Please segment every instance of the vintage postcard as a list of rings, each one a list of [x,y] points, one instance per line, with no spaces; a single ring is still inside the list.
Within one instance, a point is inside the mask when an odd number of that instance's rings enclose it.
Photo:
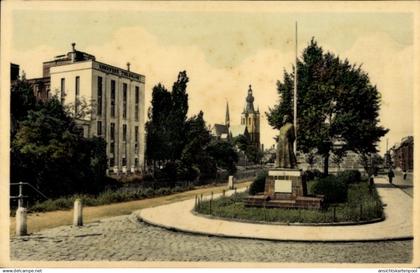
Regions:
[[[289,2],[223,2],[51,1],[6,1],[1,3],[1,161],[1,266],[6,267],[301,267],[419,267],[418,227],[417,148],[419,84],[419,2],[319,2],[315,1]]]

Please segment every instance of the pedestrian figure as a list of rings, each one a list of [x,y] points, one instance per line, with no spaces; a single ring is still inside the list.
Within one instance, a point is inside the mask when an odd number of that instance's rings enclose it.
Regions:
[[[389,183],[392,184],[393,177],[395,176],[393,170],[392,172],[392,168],[390,168],[388,172]]]
[[[407,172],[404,168],[403,173],[403,180],[406,180],[407,176]]]
[[[369,179],[369,193],[371,194],[373,193],[374,181],[374,175],[371,175]]]

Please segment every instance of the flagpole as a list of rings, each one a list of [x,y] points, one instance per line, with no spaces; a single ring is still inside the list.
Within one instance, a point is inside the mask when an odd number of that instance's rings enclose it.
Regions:
[[[294,121],[295,135],[295,139],[293,147],[294,153],[296,156],[297,146],[297,76],[297,46],[298,42],[297,33],[298,30],[297,21],[295,23],[295,61],[294,65],[295,69],[294,82],[294,100],[293,98],[294,104],[294,115],[293,113]]]

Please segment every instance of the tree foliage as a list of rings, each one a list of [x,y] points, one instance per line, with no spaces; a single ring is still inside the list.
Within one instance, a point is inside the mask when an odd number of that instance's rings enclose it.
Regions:
[[[313,38],[310,43],[304,51],[301,59],[297,61],[298,75],[298,97],[297,136],[298,150],[307,153],[314,149],[324,158],[324,172],[328,174],[328,159],[333,147],[334,142],[341,139],[346,143],[341,149],[354,151],[360,154],[373,153],[377,151],[377,143],[389,130],[379,125],[380,95],[376,87],[370,83],[368,75],[361,67],[350,63],[347,59],[343,60],[331,53],[325,52]],[[268,111],[267,115],[270,125],[274,128],[281,128],[281,118],[286,114],[293,116],[292,105],[292,96],[294,73],[284,72],[283,81],[277,83],[277,89],[280,96],[280,103]]]
[[[29,182],[49,197],[61,196],[74,193],[96,193],[103,189],[107,163],[105,149],[106,145],[104,140],[99,138],[91,138],[87,139],[82,136],[78,127],[71,116],[61,104],[58,98],[54,96],[45,103],[36,102],[29,84],[24,80],[12,88],[11,103],[12,107],[11,112],[13,123],[11,141],[11,182],[25,181]]]
[[[233,171],[232,162],[235,158],[220,159],[220,152],[215,145],[210,145],[211,140],[211,136],[204,119],[204,115],[201,111],[197,114],[187,119],[188,103],[187,84],[189,80],[185,71],[181,71],[170,92],[161,84],[156,85],[153,89],[151,106],[148,113],[149,120],[146,124],[147,138],[147,144],[146,155],[148,163],[154,166],[155,178],[169,179],[172,184],[177,180],[194,180],[198,178],[203,179],[215,177],[218,165],[229,166]],[[158,178],[158,173],[164,173]],[[232,151],[226,150],[227,154]]]
[[[259,163],[261,160],[263,156],[263,152],[258,149],[251,141],[248,135],[240,134],[242,135],[239,135],[233,139],[233,143],[237,146],[239,150],[243,152],[248,160],[254,163]]]
[[[221,140],[217,139],[213,139],[210,143],[207,149],[210,156],[215,159],[218,167],[228,170],[229,174],[234,174],[236,171],[236,164],[238,161],[238,155],[236,152],[234,147],[231,142]]]

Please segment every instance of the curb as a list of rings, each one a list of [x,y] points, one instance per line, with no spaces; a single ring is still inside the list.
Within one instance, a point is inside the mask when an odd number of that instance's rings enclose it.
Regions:
[[[279,242],[316,243],[343,243],[366,242],[370,242],[393,241],[398,241],[413,240],[414,238],[413,236],[391,237],[387,237],[375,239],[362,239],[354,240],[350,239],[342,240],[321,240],[287,239],[265,238],[259,238],[248,236],[238,236],[230,235],[219,233],[209,233],[198,231],[188,230],[180,228],[154,223],[143,218],[135,212],[133,212],[138,221],[143,222],[149,225],[159,227],[170,231],[177,232],[182,232],[188,234],[199,236],[217,237],[221,238],[240,239],[261,240],[266,241]]]

